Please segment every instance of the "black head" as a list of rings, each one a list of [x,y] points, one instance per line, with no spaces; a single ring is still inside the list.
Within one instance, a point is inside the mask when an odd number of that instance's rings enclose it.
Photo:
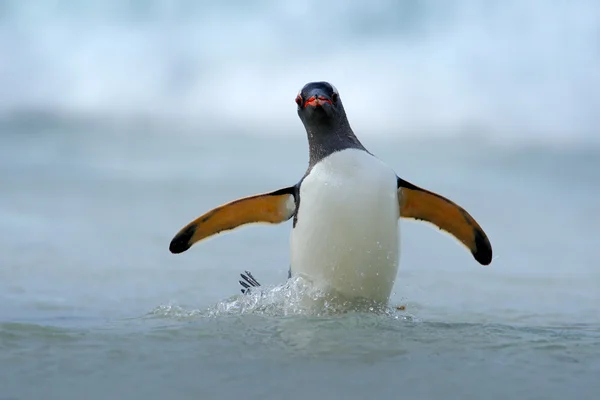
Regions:
[[[296,98],[296,102],[298,105],[298,115],[306,127],[323,124],[328,125],[346,119],[345,114],[339,94],[336,88],[331,84],[327,82],[312,82],[307,84],[301,89]]]
[[[311,166],[323,158],[335,152],[349,148],[365,149],[352,131],[345,112],[337,89],[331,84],[327,82],[312,82],[305,85],[300,91],[295,99],[298,106],[298,114],[305,127],[308,136]]]

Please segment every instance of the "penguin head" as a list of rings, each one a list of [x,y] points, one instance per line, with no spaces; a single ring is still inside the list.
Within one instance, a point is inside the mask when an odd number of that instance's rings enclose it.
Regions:
[[[305,126],[311,126],[325,124],[333,124],[341,118],[345,118],[345,114],[339,94],[336,88],[331,84],[327,82],[310,82],[303,87],[299,92],[295,100],[298,106],[298,114]]]

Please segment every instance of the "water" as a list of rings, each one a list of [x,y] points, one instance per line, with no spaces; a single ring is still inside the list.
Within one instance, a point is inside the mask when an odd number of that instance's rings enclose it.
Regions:
[[[62,126],[20,133],[4,131],[0,138],[3,195],[0,199],[0,265],[0,376],[3,398],[223,398],[281,398],[330,397],[405,396],[411,398],[567,398],[591,398],[600,387],[597,378],[600,368],[600,272],[595,247],[597,239],[600,162],[599,149],[558,150],[539,147],[514,149],[476,144],[419,140],[365,140],[367,146],[405,178],[449,196],[467,208],[487,230],[496,256],[490,267],[480,267],[456,241],[424,224],[401,222],[403,259],[391,306],[406,305],[406,311],[333,313],[304,311],[293,298],[302,287],[281,287],[287,275],[289,225],[247,227],[211,239],[176,257],[168,252],[168,242],[181,226],[209,208],[235,198],[288,185],[300,177],[306,166],[306,143],[300,126],[295,137],[267,137],[232,134],[207,138],[180,131],[136,130],[129,127],[103,131]],[[265,286],[263,294],[239,295],[238,274],[248,268]]]
[[[81,117],[115,115],[205,123],[253,124],[257,130],[284,131],[297,121],[288,110],[302,84],[315,80],[331,80],[346,98],[369,98],[377,101],[345,102],[356,127],[375,126],[382,135],[450,135],[465,131],[499,140],[544,141],[598,140],[600,96],[600,55],[598,48],[600,9],[596,0],[558,1],[539,0],[498,2],[489,0],[417,1],[374,0],[367,3],[353,0],[286,2],[270,0],[251,3],[239,0],[226,2],[174,0],[126,1],[114,0],[81,2],[68,0],[36,1],[6,0],[0,3],[0,109],[10,117],[20,116],[25,110]],[[264,112],[265,103],[271,112]]]
[[[596,250],[599,236],[600,164],[597,29],[600,11],[596,2],[461,2],[328,2],[284,3],[122,2],[0,2],[0,121],[0,399],[291,398],[595,399],[600,388],[600,258]],[[286,284],[290,224],[249,226],[203,241],[179,256],[168,253],[169,241],[184,224],[211,208],[236,198],[288,186],[300,179],[307,165],[307,142],[293,102],[298,88],[314,79],[328,79],[338,87],[354,129],[365,145],[408,181],[447,196],[466,208],[487,231],[494,249],[493,264],[483,268],[454,239],[423,223],[401,221],[401,266],[389,310],[338,312],[329,305],[315,312],[299,306],[299,294],[319,295],[296,280]],[[242,297],[237,279],[247,269],[264,285],[262,291]]]

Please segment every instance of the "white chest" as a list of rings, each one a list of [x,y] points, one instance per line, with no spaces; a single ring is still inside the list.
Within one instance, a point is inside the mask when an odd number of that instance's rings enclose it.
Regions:
[[[399,246],[397,186],[395,172],[375,157],[363,151],[348,149],[333,154],[319,162],[302,182],[300,189],[300,203],[298,211],[298,220],[291,237],[291,268],[293,274],[300,274],[322,287],[330,287],[348,296],[366,298],[378,301],[388,301],[398,270]]]

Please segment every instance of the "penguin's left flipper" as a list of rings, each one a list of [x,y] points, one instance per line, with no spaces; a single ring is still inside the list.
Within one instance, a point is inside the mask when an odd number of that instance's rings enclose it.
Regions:
[[[295,214],[296,208],[295,194],[297,189],[293,186],[272,192],[239,199],[223,205],[212,210],[199,217],[181,229],[174,237],[170,243],[169,250],[175,254],[181,253],[187,250],[195,243],[206,238],[224,231],[231,230],[243,225],[251,223],[280,223],[288,220]]]
[[[464,209],[448,199],[437,194],[418,187],[398,177],[398,196],[400,217],[425,221],[431,223],[452,235],[467,247],[478,262],[483,265],[489,265],[492,260],[492,249],[489,239],[483,230],[471,215]]]

